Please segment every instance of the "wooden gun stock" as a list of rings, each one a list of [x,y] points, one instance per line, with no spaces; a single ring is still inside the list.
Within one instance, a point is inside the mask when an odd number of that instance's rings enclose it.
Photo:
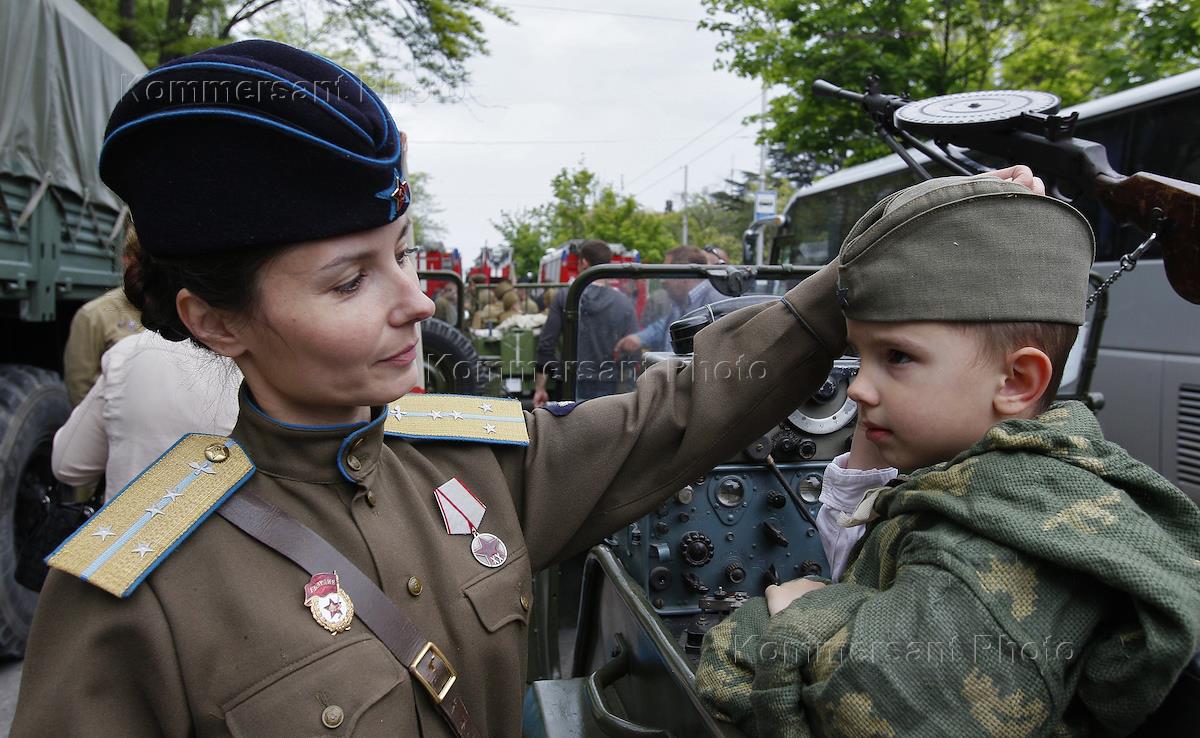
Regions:
[[[1096,142],[1075,138],[1053,140],[1023,131],[997,131],[964,129],[945,137],[956,145],[1003,157],[1013,163],[1027,164],[1037,173],[1054,177],[1077,192],[1091,191],[1118,222],[1136,225],[1147,234],[1158,231],[1157,241],[1162,245],[1166,274],[1173,289],[1188,302],[1200,304],[1200,185],[1144,172],[1126,176],[1118,173],[1110,166],[1104,146]]]
[[[1095,190],[1098,199],[1114,217],[1123,223],[1132,223],[1147,233],[1158,231],[1157,241],[1161,244],[1166,274],[1173,289],[1182,297],[1192,303],[1200,304],[1200,186],[1155,174],[1140,172],[1130,176],[1101,173],[1096,175]]]

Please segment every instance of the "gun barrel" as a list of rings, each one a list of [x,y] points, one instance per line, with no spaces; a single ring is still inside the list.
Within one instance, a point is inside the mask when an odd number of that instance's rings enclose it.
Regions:
[[[865,95],[848,90],[840,87],[823,79],[818,79],[812,83],[811,89],[814,94],[821,97],[838,98],[859,104],[864,102]]]

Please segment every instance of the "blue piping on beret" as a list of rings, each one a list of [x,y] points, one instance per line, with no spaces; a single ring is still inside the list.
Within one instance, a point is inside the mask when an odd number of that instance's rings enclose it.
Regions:
[[[402,164],[402,141],[396,125],[377,95],[354,75],[327,59],[280,43],[256,40],[214,48],[162,65],[139,79],[118,103],[109,120],[99,164],[102,178],[129,205],[144,249],[157,256],[191,256],[289,244],[372,229],[393,222],[411,202]]]

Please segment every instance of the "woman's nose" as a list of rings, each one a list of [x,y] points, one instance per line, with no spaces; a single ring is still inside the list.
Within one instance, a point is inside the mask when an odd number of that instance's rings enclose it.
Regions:
[[[389,315],[389,323],[398,326],[431,318],[435,310],[435,302],[421,290],[415,271],[410,273],[403,273],[397,283],[397,295],[392,309]]]

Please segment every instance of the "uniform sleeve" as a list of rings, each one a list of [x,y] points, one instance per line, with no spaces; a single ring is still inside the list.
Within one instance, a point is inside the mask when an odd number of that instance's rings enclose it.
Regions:
[[[64,379],[72,406],[79,405],[100,373],[100,359],[103,352],[104,338],[93,312],[86,305],[73,316],[64,353]]]
[[[72,412],[67,421],[55,434],[51,462],[52,472],[58,480],[71,485],[81,485],[96,481],[105,471],[108,454],[108,442],[103,416],[106,379],[102,374]]]
[[[10,735],[18,738],[29,736],[188,736],[191,732],[191,719],[169,625],[150,583],[142,584],[129,599],[120,600],[85,582],[57,571],[51,571],[41,594],[29,638],[17,707]]]
[[[526,416],[531,441],[525,452],[502,457],[535,569],[587,549],[606,535],[653,509],[665,498],[714,465],[729,458],[782,419],[822,383],[844,344],[845,325],[833,295],[837,273],[833,264],[805,280],[780,299],[732,313],[696,335],[693,362],[685,368],[676,362],[658,364],[640,377],[635,392],[585,401],[566,414],[540,409]]]
[[[1035,659],[1023,658],[1008,646],[1020,641],[1011,637],[966,584],[950,571],[932,564],[901,565],[892,587],[882,592],[854,584],[837,584],[807,594],[771,618],[752,648],[743,645],[742,652],[751,651],[753,677],[745,711],[739,715],[757,736],[864,735],[1045,735],[1059,709]],[[716,695],[708,679],[701,693]]]

